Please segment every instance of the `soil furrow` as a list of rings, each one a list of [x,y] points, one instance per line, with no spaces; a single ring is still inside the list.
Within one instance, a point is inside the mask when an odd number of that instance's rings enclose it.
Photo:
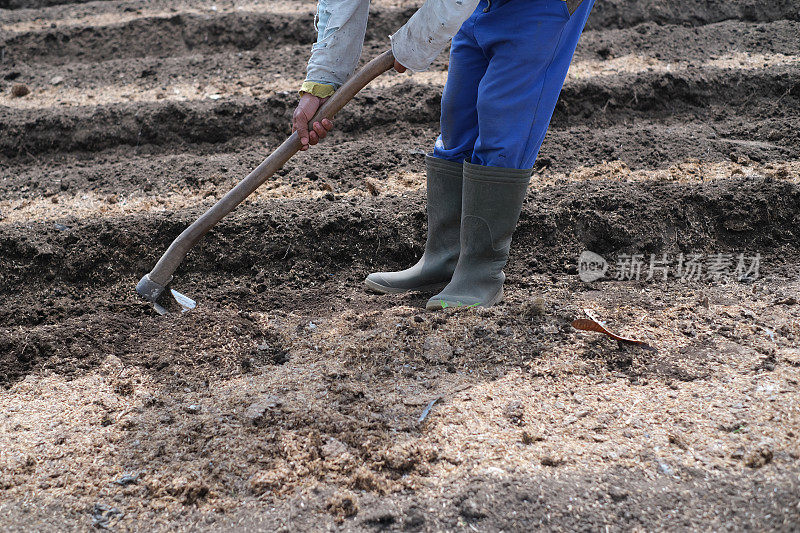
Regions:
[[[632,74],[573,80],[565,86],[554,117],[554,131],[577,128],[590,133],[592,128],[627,125],[639,129],[642,123],[676,125],[691,131],[687,123],[700,120],[708,125],[700,127],[700,131],[715,132],[719,137],[761,142],[751,147],[771,150],[785,158],[798,150],[797,137],[780,132],[767,124],[772,120],[795,127],[800,80],[797,69],[779,65],[770,68],[733,71],[710,69],[700,72],[693,71]],[[223,143],[239,137],[265,136],[273,143],[282,141],[289,132],[288,117],[296,100],[295,94],[285,93],[258,100],[243,98],[215,101],[140,103],[54,110],[53,114],[42,114],[40,110],[0,111],[0,128],[9,133],[0,140],[0,153],[13,157],[53,152],[96,151],[123,145],[138,147],[144,145],[182,146],[198,143]],[[344,132],[366,131],[391,124],[390,134],[399,117],[411,124],[434,125],[439,114],[440,86],[418,85],[410,79],[404,83],[383,89],[368,89],[337,117],[337,127]],[[742,123],[741,116],[752,119]]]
[[[663,61],[702,61],[736,51],[743,52],[797,54],[797,35],[800,30],[800,22],[796,20],[781,20],[768,23],[744,23],[737,21],[725,21],[698,27],[689,27],[678,25],[641,24],[633,28],[615,29],[599,29],[583,32],[574,59],[607,59],[632,54],[650,55]]]
[[[597,182],[564,183],[540,188],[527,203],[516,236],[518,254],[522,254],[527,267],[539,271],[557,271],[585,248],[601,253],[632,249],[645,253],[705,248],[758,250],[762,253],[795,251],[800,241],[797,207],[800,203],[800,186],[795,183],[753,176],[716,180],[707,183]],[[297,200],[264,200],[235,213],[213,231],[185,262],[180,273],[199,272],[254,273],[265,269],[272,284],[298,289],[310,280],[323,279],[342,265],[362,270],[377,260],[390,264],[407,262],[417,254],[424,239],[424,209],[420,193],[410,193],[404,197]],[[33,281],[103,284],[146,272],[174,237],[201,212],[194,208],[165,215],[142,214],[133,216],[71,221],[65,218],[64,224],[38,223],[0,225],[0,255],[3,265],[0,283],[6,293]],[[2,320],[12,320],[17,311],[6,309]]]
[[[256,50],[269,55],[275,46],[292,45],[305,46],[302,55],[306,56],[314,37],[312,24],[313,9],[305,13],[233,12],[208,15],[195,13],[179,13],[166,16],[144,17],[120,23],[28,30],[9,35],[1,45],[5,50],[5,62],[13,66],[28,63],[58,65],[73,63],[92,63],[117,59],[180,56],[201,53],[235,52]],[[696,28],[678,25],[642,24],[634,28],[609,30],[602,26],[584,34],[577,58],[593,51],[605,56],[653,50],[666,59],[685,59],[754,48],[765,51],[794,53],[798,21],[778,19],[774,21],[752,21],[745,24],[734,21],[726,21]],[[399,27],[411,12],[407,9],[376,9],[371,16],[366,38],[377,46],[388,47],[387,36]]]
[[[601,127],[577,126],[573,128],[550,128],[536,164],[537,169],[546,168],[559,171],[569,171],[581,165],[593,165],[608,161],[620,160],[635,169],[662,168],[675,162],[698,156],[709,162],[731,160],[780,161],[797,156],[794,148],[771,142],[777,130],[790,127],[793,122],[773,119],[749,120],[744,125],[739,118],[713,123],[679,121],[671,125],[642,119],[630,124]],[[291,160],[278,176],[299,174],[313,180],[320,179],[322,188],[328,176],[338,180],[341,176],[336,170],[336,162],[348,154],[359,159],[348,159],[340,166],[356,180],[366,177],[378,177],[394,169],[394,162],[403,161],[406,153],[421,154],[429,151],[437,135],[436,124],[425,127],[398,121],[390,130],[382,131],[382,138],[394,147],[364,148],[360,131],[348,132],[354,140],[354,147],[341,149],[335,145],[343,134],[338,132],[325,146],[312,152],[312,158],[303,163]],[[264,146],[275,148],[278,141],[257,141],[245,139],[236,139],[222,144],[164,145],[117,148],[92,154],[78,154],[81,159],[94,155],[104,160],[126,160],[133,155],[143,156],[187,151],[202,158],[212,154],[241,151],[250,160],[268,155],[269,151]],[[40,179],[28,176],[28,182],[22,185],[22,192],[37,190],[45,194],[63,186],[69,188],[73,186],[69,174],[59,169],[52,178],[48,177],[36,186],[32,184]],[[147,163],[144,168],[151,168],[154,176],[163,176],[170,167],[155,167]],[[36,164],[39,156],[16,159],[19,163]],[[97,172],[91,170],[76,185],[97,177]],[[176,169],[189,177],[194,172],[190,166]],[[58,160],[58,154],[44,155],[45,160]],[[12,168],[9,161],[0,164],[0,168]],[[34,174],[52,176],[45,169]],[[152,187],[152,182],[145,180],[141,187]],[[247,164],[247,171],[256,166]],[[339,154],[329,156],[330,151]],[[242,177],[246,171],[236,175]]]
[[[793,20],[800,20],[800,5],[794,0],[780,0],[769,2],[755,2],[747,0],[711,0],[703,2],[654,2],[650,0],[604,0],[596,2],[587,25],[588,29],[607,28],[623,28],[647,22],[664,25],[671,24],[698,26],[729,20],[748,21],[770,21],[786,19]]]
[[[0,164],[0,195],[0,221],[11,222],[29,217],[38,220],[42,217],[59,222],[62,216],[105,216],[129,212],[175,210],[218,197],[259,164],[269,151],[259,139],[249,139],[236,143],[232,151],[185,153],[177,155],[131,154],[129,150],[109,150],[89,160],[81,156],[59,154],[9,166]],[[431,127],[410,132],[395,132],[382,146],[365,147],[360,132],[339,132],[324,146],[296,156],[256,192],[255,197],[315,197],[332,193],[387,195],[418,189],[424,185],[422,153],[428,153],[437,129]],[[715,132],[703,131],[718,163],[707,162],[692,169],[682,165],[693,162],[677,158],[677,153],[701,151],[700,139],[684,150],[660,153],[658,159],[670,164],[668,169],[632,169],[619,160],[607,165],[601,161],[579,166],[580,162],[614,155],[614,145],[596,142],[595,152],[574,147],[570,130],[551,132],[541,152],[536,183],[558,179],[581,180],[603,176],[631,180],[674,180],[676,172],[694,181],[729,176],[736,173],[770,175],[789,180],[799,169],[792,163],[781,163],[779,159],[765,165],[752,165],[745,153],[776,152],[776,146],[763,146],[756,142],[711,137]],[[675,145],[683,131],[674,131],[667,138],[656,129],[641,137],[652,143],[640,157],[647,159],[654,153],[652,145],[665,146]],[[604,131],[605,143],[611,135],[623,131]],[[619,152],[618,157],[631,158],[632,152]]]
[[[22,32],[5,39],[6,60],[12,62],[34,61],[58,64],[153,56],[162,57],[227,50],[235,51],[271,48],[287,44],[311,44],[315,39],[312,10],[302,15],[277,13],[223,13],[212,17],[198,14],[179,14],[163,17],[148,17],[106,26],[71,27]],[[394,21],[407,19],[414,10],[374,10],[371,16],[366,38],[370,40],[384,39],[399,27]]]
[[[29,54],[21,49],[20,61],[14,61],[17,48],[6,45],[6,76],[12,76],[25,83],[44,84],[53,77],[60,76],[66,80],[73,79],[81,86],[88,87],[98,82],[117,81],[122,77],[135,78],[143,72],[147,73],[145,77],[157,77],[169,80],[175,76],[195,77],[205,72],[220,69],[224,71],[264,71],[268,75],[278,74],[295,77],[303,73],[309,50],[309,43],[278,45],[271,43],[269,47],[252,50],[237,49],[232,51],[208,50],[194,51],[184,50],[176,57],[122,57],[104,52],[102,60],[61,62],[51,60],[49,50],[40,50],[38,54]],[[576,53],[576,61],[618,58],[627,55],[644,55],[661,61],[682,63],[700,61],[737,52],[748,53],[793,55],[797,52],[796,36],[800,30],[800,22],[784,20],[768,23],[744,23],[729,21],[696,28],[677,26],[642,25],[634,29],[586,31],[582,37]],[[367,40],[363,56],[365,60],[388,46],[384,35],[380,35],[377,40]],[[444,53],[433,65],[432,70],[446,70],[447,57]],[[85,53],[96,53],[96,46]]]
[[[0,9],[34,9],[54,6],[74,4],[79,4],[91,2],[96,0],[0,0]]]
[[[208,57],[192,56],[184,58],[154,59],[141,59],[133,62],[116,60],[97,65],[81,64],[44,69],[24,68],[9,74],[15,83],[23,82],[32,92],[23,98],[0,92],[0,105],[15,109],[44,109],[52,107],[81,107],[133,102],[216,100],[232,96],[263,97],[280,92],[295,93],[303,81],[304,60],[293,53],[294,61],[286,61],[283,69],[272,69],[272,63],[266,64],[253,52],[245,54],[216,54]],[[690,72],[720,69],[728,71],[755,70],[771,67],[795,67],[800,65],[800,56],[737,52],[722,55],[703,61],[665,61],[646,55],[626,55],[602,60],[596,59],[576,60],[570,68],[567,83],[599,77],[649,73],[683,76]],[[413,75],[412,83],[443,87],[447,76],[446,65],[437,64],[435,69]],[[370,88],[385,88],[405,82],[410,75],[400,76],[393,73],[382,76],[371,83]]]
[[[749,0],[717,0],[701,3],[692,2],[687,5],[680,3],[654,3],[648,0],[608,0],[596,3],[588,24],[589,29],[604,28],[622,28],[648,22],[668,24],[699,26],[727,20],[749,21],[800,20],[800,7],[792,0],[779,0],[759,5]],[[80,5],[83,1],[47,0],[0,0],[0,8],[11,9],[26,9],[45,8],[44,16],[51,19],[67,18],[81,12],[95,13],[141,10],[141,3],[126,1],[108,1],[101,3],[97,9],[89,10]],[[404,15],[395,17],[394,24],[397,28],[407,20],[406,12],[412,10],[422,2],[394,1],[386,2],[378,0],[372,4],[375,11],[387,9],[390,5],[402,7]],[[179,10],[186,7],[185,0],[153,2],[153,8]],[[313,9],[314,2],[297,2],[297,5]],[[8,19],[25,20],[25,15],[8,15]],[[217,3],[222,10],[229,3],[222,1]],[[264,10],[269,10],[269,4],[264,4]],[[230,7],[243,5],[231,3]],[[252,7],[257,7],[259,3],[253,3]],[[286,2],[290,5],[296,2]],[[252,6],[245,4],[248,9]]]
[[[94,203],[111,208],[117,204],[123,210],[130,200],[141,198],[155,209],[172,203],[163,204],[163,196],[198,196],[203,199],[227,190],[259,164],[270,151],[260,141],[239,144],[236,151],[211,154],[152,155],[135,155],[109,152],[100,159],[84,160],[72,157],[69,161],[40,159],[29,165],[19,165],[0,170],[5,179],[0,182],[0,187],[4,200],[0,205],[0,220],[9,215],[2,203],[15,201],[17,207],[25,208],[31,203],[50,204],[51,208],[58,209],[68,197],[74,195],[74,201],[87,207]],[[298,154],[259,190],[259,195],[322,195],[332,192],[338,194],[356,189],[367,190],[366,179],[372,181],[381,193],[410,188],[409,174],[414,173],[414,184],[423,167],[422,156],[434,135],[433,130],[422,134],[410,135],[379,148],[365,148],[360,134],[341,133],[324,149]]]

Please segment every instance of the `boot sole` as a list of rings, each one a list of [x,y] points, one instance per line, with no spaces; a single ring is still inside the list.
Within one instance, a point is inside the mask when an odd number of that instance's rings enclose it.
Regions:
[[[447,284],[447,282],[405,289],[381,285],[366,278],[364,282],[366,287],[378,293],[385,294],[399,294],[409,292],[421,292],[438,291],[444,288]]]
[[[502,287],[501,288],[494,297],[490,299],[487,303],[479,305],[472,305],[468,306],[466,305],[456,306],[456,305],[444,307],[441,306],[441,300],[437,300],[434,302],[430,302],[426,305],[426,309],[433,311],[440,310],[445,308],[458,309],[468,309],[476,307],[483,307],[488,308],[500,302],[504,299],[504,291]]]

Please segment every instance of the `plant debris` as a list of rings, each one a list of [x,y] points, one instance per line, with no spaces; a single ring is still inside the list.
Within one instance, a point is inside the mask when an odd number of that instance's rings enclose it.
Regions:
[[[571,324],[575,329],[586,331],[600,332],[617,341],[623,344],[629,344],[638,346],[646,350],[653,351],[657,350],[643,341],[628,337],[624,337],[614,333],[609,330],[604,323],[597,318],[592,311],[588,309],[583,310],[589,319],[574,319]]]

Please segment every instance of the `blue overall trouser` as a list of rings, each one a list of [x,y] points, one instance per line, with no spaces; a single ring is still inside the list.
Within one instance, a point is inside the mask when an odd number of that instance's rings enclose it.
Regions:
[[[594,2],[586,0],[570,15],[564,0],[481,0],[476,10],[464,23],[452,41],[448,76],[442,97],[441,133],[434,147],[433,156],[460,163],[465,160],[478,165],[520,169],[532,168],[547,130],[576,47]]]

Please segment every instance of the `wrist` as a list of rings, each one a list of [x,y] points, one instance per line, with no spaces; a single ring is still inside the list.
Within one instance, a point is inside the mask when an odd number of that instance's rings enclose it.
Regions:
[[[308,94],[320,98],[326,98],[330,96],[335,92],[335,88],[333,85],[316,82],[307,81],[302,84],[300,91],[301,96]]]

